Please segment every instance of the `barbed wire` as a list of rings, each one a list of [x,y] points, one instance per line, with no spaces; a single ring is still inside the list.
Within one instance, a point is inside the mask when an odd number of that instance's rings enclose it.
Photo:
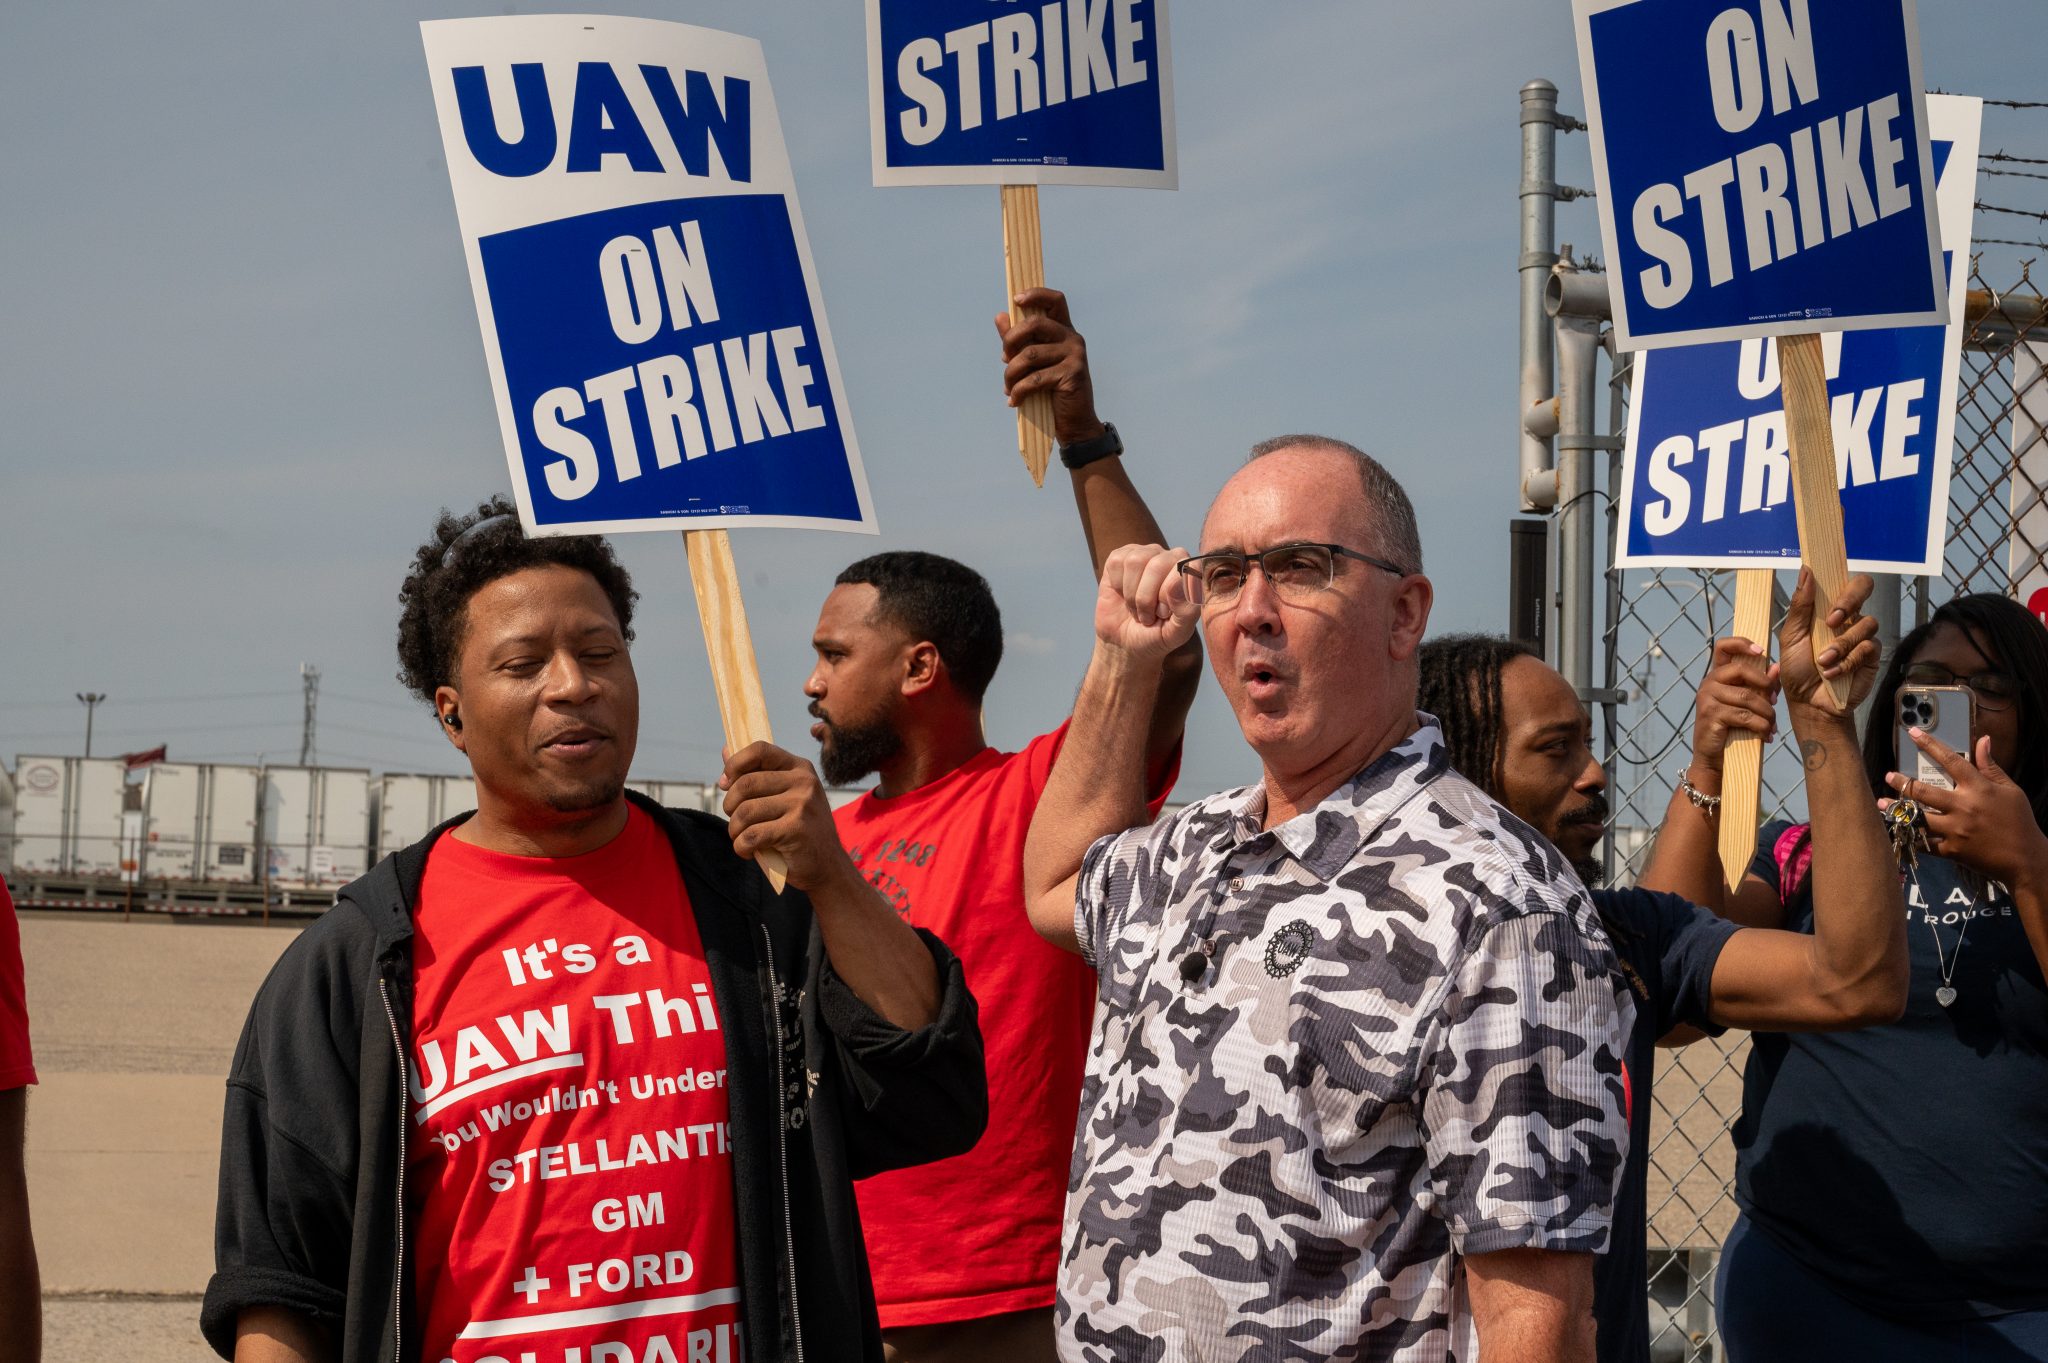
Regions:
[[[1986,105],[2016,109],[2048,109],[2048,101],[2027,101],[1996,99],[1987,98],[1983,101]]]
[[[2028,247],[2048,250],[2048,241],[2031,241],[2012,239],[2007,239],[1976,237],[1973,244],[1982,245],[2006,245],[2020,247]]]
[[[2048,165],[2048,158],[2035,158],[2010,155],[2002,151],[1994,153],[1983,153],[1979,156],[1980,161],[2008,162],[2013,163],[2036,165]]]
[[[1973,206],[1978,210],[2031,218],[2041,221],[2048,221],[2048,211],[2020,209],[1978,202]]]
[[[2038,180],[2048,180],[2048,174],[2036,172],[2009,170],[1980,166],[1980,173],[1987,175],[2026,178]]]

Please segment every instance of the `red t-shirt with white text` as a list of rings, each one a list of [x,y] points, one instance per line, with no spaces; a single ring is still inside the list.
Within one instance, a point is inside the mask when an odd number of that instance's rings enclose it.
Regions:
[[[528,858],[493,852],[444,835],[430,852],[416,913],[408,1177],[418,1208],[413,1264],[426,1363],[626,1363],[740,1363],[739,1292],[723,1033],[694,919],[668,839],[651,817],[634,807],[621,834],[602,849],[569,859]]]
[[[936,781],[891,799],[865,794],[834,812],[840,839],[871,884],[909,923],[935,932],[961,960],[966,983],[978,1002],[991,1107],[986,1133],[968,1154],[863,1180],[856,1190],[883,1328],[957,1321],[1051,1305],[1077,1111],[1095,995],[1094,974],[1081,960],[1038,937],[1025,912],[1021,879],[1023,842],[1065,733],[1065,725],[1010,755],[990,748]]]
[[[18,923],[12,901],[4,881],[0,881],[0,1092],[37,1083],[31,1050],[22,953],[20,947]]]

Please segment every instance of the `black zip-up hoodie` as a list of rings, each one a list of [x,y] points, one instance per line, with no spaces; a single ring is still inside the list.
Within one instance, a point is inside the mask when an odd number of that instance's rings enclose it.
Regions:
[[[727,1048],[729,1116],[745,1347],[751,1363],[883,1359],[852,1180],[969,1150],[987,1124],[986,1080],[977,1011],[958,962],[935,936],[921,933],[938,966],[942,996],[937,1020],[915,1033],[896,1028],[864,1005],[830,967],[806,897],[792,889],[776,897],[756,867],[733,853],[723,821],[695,811],[666,810],[630,795],[669,834],[701,936]],[[328,1330],[338,1363],[416,1363],[420,1348],[410,1237],[419,1202],[404,1189],[408,1096],[403,1058],[410,1052],[412,915],[431,846],[457,818],[341,890],[335,906],[291,944],[256,995],[227,1084],[216,1236],[216,1268],[202,1306],[202,1332],[222,1357],[232,1357],[239,1311],[275,1305],[312,1317]]]

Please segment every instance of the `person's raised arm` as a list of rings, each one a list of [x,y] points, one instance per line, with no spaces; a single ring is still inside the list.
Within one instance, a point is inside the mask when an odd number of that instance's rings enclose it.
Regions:
[[[1750,926],[1776,926],[1781,918],[1774,905],[1746,905],[1742,892],[1732,896],[1726,891],[1718,853],[1723,764],[1727,743],[1738,733],[1756,734],[1766,743],[1775,736],[1778,669],[1758,666],[1764,650],[1744,638],[1725,638],[1715,642],[1709,668],[1697,692],[1691,757],[1681,784],[1673,790],[1649,859],[1637,881],[1642,888],[1671,893]]]
[[[942,990],[935,960],[923,941],[862,876],[841,846],[821,781],[809,763],[769,743],[757,742],[730,756],[719,782],[735,851],[750,859],[771,848],[781,853],[788,867],[788,882],[808,896],[833,970],[861,1001],[894,1026],[913,1032],[930,1024],[938,1015]]]
[[[1061,750],[1033,816],[1024,849],[1023,883],[1026,908],[1034,927],[1046,939],[1066,950],[1079,951],[1075,922],[1077,878],[1085,853],[1098,838],[1145,824],[1149,819],[1146,797],[1146,738],[1155,708],[1161,703],[1161,680],[1167,656],[1193,641],[1198,609],[1177,566],[1188,557],[1185,551],[1148,544],[1124,546],[1111,554],[1100,580],[1095,616],[1097,641]]]
[[[1056,439],[1061,446],[1083,446],[1107,437],[1107,426],[1097,417],[1086,341],[1072,324],[1068,300],[1062,292],[1041,286],[1015,295],[1013,306],[1037,312],[1037,316],[1013,322],[1013,313],[998,314],[994,321],[1003,346],[1005,398],[1015,408],[1030,394],[1046,392],[1051,394]],[[1121,455],[1111,453],[1069,471],[1093,574],[1099,579],[1111,553],[1127,544],[1163,543],[1164,536],[1154,516],[1130,480]]]
[[[1487,1363],[1591,1363],[1595,1356],[1593,1255],[1525,1248],[1469,1255],[1464,1261],[1480,1357]]]
[[[1073,327],[1066,295],[1044,287],[1023,291],[1012,300],[1016,308],[1034,310],[1040,315],[1014,324],[1011,313],[998,314],[994,321],[1003,346],[1005,394],[1011,407],[1019,406],[1027,395],[1043,391],[1051,393],[1056,439],[1065,448],[1111,439],[1096,412],[1086,341]],[[1129,545],[1158,545],[1166,539],[1154,515],[1134,485],[1120,454],[1105,454],[1068,471],[1094,577],[1100,580],[1112,552]],[[1163,668],[1159,702],[1152,707],[1145,748],[1147,786],[1157,790],[1180,740],[1200,675],[1200,647],[1190,643],[1170,656]]]
[[[1746,928],[1781,928],[1785,915],[1775,884],[1748,874],[1732,894],[1725,886],[1719,856],[1723,764],[1727,743],[1737,733],[1754,733],[1767,742],[1776,736],[1776,703],[1781,681],[1781,662],[1759,672],[1755,662],[1764,652],[1747,640],[1732,638],[1716,641],[1709,669],[1697,694],[1691,760],[1683,775],[1698,800],[1681,785],[1672,793],[1649,860],[1638,880],[1639,887],[1676,894]],[[1860,604],[1870,590],[1869,578],[1853,578],[1830,609],[1829,622],[1838,634],[1851,627],[1850,600]],[[1846,653],[1858,640],[1830,648],[1822,662],[1822,675],[1832,678],[1847,672]],[[1875,623],[1865,620],[1860,638],[1874,638]],[[1802,647],[1811,627],[1801,618]],[[1802,665],[1812,661],[1802,653]]]
[[[1854,721],[1854,707],[1870,691],[1880,655],[1873,619],[1857,615],[1870,590],[1870,578],[1857,576],[1834,604],[1833,615],[1845,623],[1826,676],[1849,675],[1852,701],[1848,712],[1836,709],[1811,652],[1810,624],[1814,587],[1810,573],[1803,570],[1780,636],[1782,685],[1794,735],[1799,744],[1811,817],[1813,932],[1807,933],[1748,928],[1732,936],[1716,961],[1711,981],[1710,1017],[1719,1025],[1778,1031],[1839,1029],[1895,1020],[1904,1008],[1908,976],[1905,911],[1895,862],[1863,768]]]

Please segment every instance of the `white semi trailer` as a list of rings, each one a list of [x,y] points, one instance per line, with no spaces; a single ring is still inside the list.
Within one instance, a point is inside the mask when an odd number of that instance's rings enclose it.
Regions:
[[[144,842],[141,872],[145,880],[246,884],[259,880],[258,821],[261,769],[251,765],[162,763],[148,768],[143,783]]]
[[[121,871],[126,766],[121,760],[25,755],[16,760],[14,844],[11,863],[16,877],[45,876],[77,877],[118,876]]]
[[[382,777],[378,794],[378,822],[377,853],[379,860],[414,843],[444,821],[466,811],[477,809],[476,785],[472,777],[429,774],[392,773]]]
[[[367,769],[283,766],[268,766],[262,770],[261,829],[269,884],[286,888],[334,888],[359,877],[370,866],[370,773]]]

